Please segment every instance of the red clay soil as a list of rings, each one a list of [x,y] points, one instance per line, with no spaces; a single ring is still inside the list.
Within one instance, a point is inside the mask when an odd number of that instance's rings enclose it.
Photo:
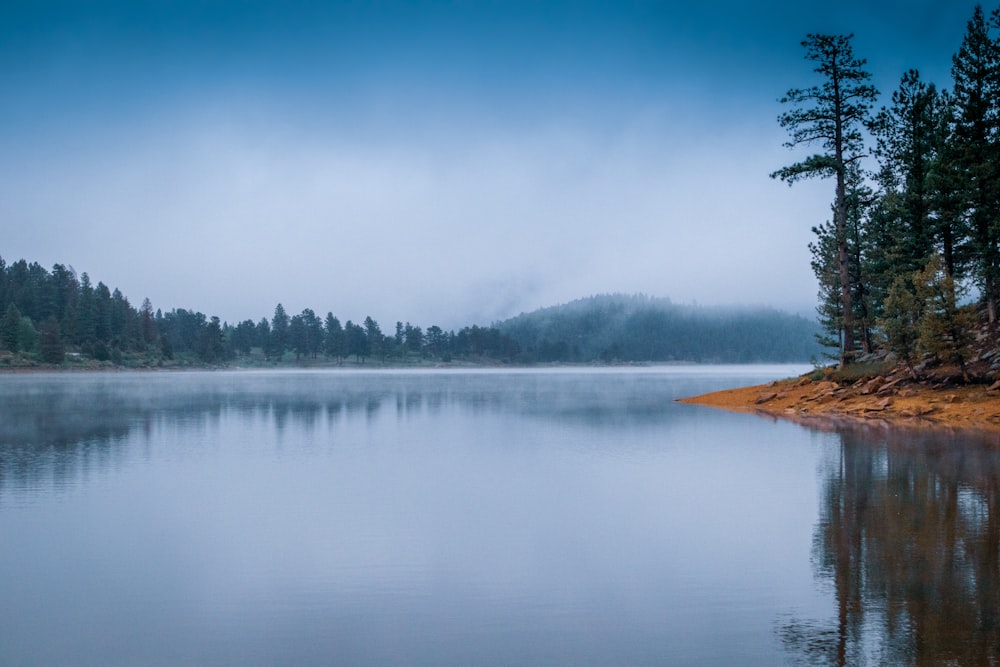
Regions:
[[[844,386],[829,380],[814,382],[806,377],[773,382],[769,384],[725,390],[678,400],[683,403],[696,404],[734,411],[750,412],[803,422],[814,418],[821,419],[877,420],[883,423],[1000,431],[1000,382],[990,385],[936,385],[895,378],[875,377]]]

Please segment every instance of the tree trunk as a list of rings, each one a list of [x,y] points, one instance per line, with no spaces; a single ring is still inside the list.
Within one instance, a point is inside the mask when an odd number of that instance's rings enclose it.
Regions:
[[[849,277],[846,241],[839,242],[838,257],[840,272],[842,309],[843,313],[842,317],[843,339],[840,357],[840,363],[842,367],[850,363],[853,357],[855,337],[854,331],[853,302]]]
[[[986,299],[988,318],[988,322],[991,324],[995,323],[997,318],[997,304],[996,297],[997,293],[996,276],[998,261],[994,243],[991,237],[986,241],[985,262],[984,290]],[[990,224],[985,227],[989,230]]]
[[[852,362],[855,342],[853,303],[849,266],[849,253],[846,229],[847,209],[845,175],[841,169],[837,174],[835,217],[834,223],[838,242],[838,263],[841,291],[842,323],[843,335],[840,356],[840,366],[843,367]]]
[[[840,368],[852,362],[855,342],[853,304],[849,265],[849,253],[847,231],[846,166],[844,156],[844,139],[843,114],[840,75],[836,54],[833,59],[832,77],[835,117],[834,157],[836,168],[836,188],[834,214],[834,223],[838,246],[838,263],[841,291],[842,320],[843,336],[840,354]]]
[[[955,278],[955,269],[954,246],[951,223],[944,225],[942,237],[944,261],[946,274],[953,279]]]

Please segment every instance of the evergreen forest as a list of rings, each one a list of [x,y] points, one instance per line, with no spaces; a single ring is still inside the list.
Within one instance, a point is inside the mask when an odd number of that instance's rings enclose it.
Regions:
[[[669,299],[635,295],[600,295],[520,315],[495,325],[501,332],[513,339],[528,359],[546,362],[666,362],[685,361],[706,363],[799,362],[817,358],[822,352],[816,342],[817,326],[806,318],[766,308],[723,308],[673,304]]]
[[[271,316],[232,324],[190,309],[176,308],[163,312],[145,299],[137,310],[118,289],[111,290],[101,281],[95,287],[87,273],[78,274],[71,268],[57,263],[51,271],[22,259],[9,265],[0,257],[0,347],[1,363],[20,365],[36,360],[46,364],[63,364],[68,358],[125,366],[147,367],[156,366],[221,365],[236,361],[246,364],[308,363],[322,359],[342,364],[349,359],[358,364],[419,358],[511,361],[516,355],[516,346],[495,328],[474,326],[446,332],[434,325],[425,329],[397,321],[394,332],[386,334],[371,316],[358,323],[348,320],[343,323],[331,313],[322,318],[308,307],[298,314],[288,314],[279,302]]]
[[[331,312],[322,317],[310,308],[291,315],[279,303],[270,316],[231,324],[189,309],[155,310],[147,298],[137,309],[123,293],[59,263],[51,271],[22,259],[9,265],[0,257],[0,366],[20,367],[38,364],[76,366],[176,367],[237,364],[250,366],[338,364],[503,363],[573,362],[592,363],[663,361],[727,362],[773,361],[804,361],[815,355],[814,326],[805,319],[766,309],[731,311],[674,306],[666,299],[616,296],[595,297],[519,316],[491,326],[468,325],[456,331],[397,322],[387,333],[370,315],[359,322],[342,321]]]
[[[771,174],[790,184],[806,178],[830,179],[835,185],[829,220],[814,227],[815,239],[810,245],[812,267],[819,283],[819,321],[823,331],[822,342],[842,368],[861,359],[890,354],[912,371],[930,366],[954,366],[967,378],[966,367],[987,338],[995,343],[1000,292],[1000,8],[988,15],[977,5],[953,56],[949,88],[924,80],[917,70],[906,71],[882,107],[864,60],[853,53],[852,36],[809,35],[801,44],[813,69],[813,85],[789,90],[781,100],[785,109],[777,121],[788,133],[788,148],[809,147],[817,152]]]

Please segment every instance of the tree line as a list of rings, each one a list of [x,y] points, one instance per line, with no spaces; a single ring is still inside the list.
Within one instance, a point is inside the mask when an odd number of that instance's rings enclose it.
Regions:
[[[853,55],[852,36],[809,35],[802,43],[818,81],[810,87],[790,89],[780,101],[789,107],[777,120],[789,133],[788,147],[819,146],[818,152],[771,175],[792,184],[806,178],[831,178],[835,185],[830,220],[813,228],[815,239],[810,245],[812,267],[819,283],[819,319],[824,331],[822,341],[844,367],[866,352],[889,350],[910,367],[926,358],[959,365],[964,373],[969,346],[981,323],[996,327],[1000,292],[1000,9],[987,16],[981,6],[976,7],[952,61],[950,88],[939,88],[912,69],[903,74],[887,105],[874,109],[879,96],[863,59]]]
[[[518,354],[516,343],[493,327],[468,326],[456,331],[445,331],[440,326],[421,327],[397,321],[394,332],[387,335],[370,315],[359,324],[347,319],[343,324],[331,312],[321,319],[311,308],[290,316],[279,302],[272,316],[231,324],[190,309],[175,308],[167,312],[155,310],[147,297],[138,309],[117,289],[111,290],[101,281],[95,287],[87,273],[78,274],[70,267],[56,263],[50,272],[38,264],[21,259],[9,265],[0,259],[0,350],[35,355],[46,364],[63,364],[68,350],[83,357],[125,365],[156,365],[186,363],[216,364],[253,359],[269,362],[323,358],[343,363],[349,359],[361,364],[373,358],[382,362],[419,359],[512,361]]]
[[[189,309],[154,310],[148,298],[136,309],[122,293],[58,263],[50,270],[22,259],[9,265],[0,257],[0,351],[23,354],[50,364],[62,364],[67,355],[128,366],[150,366],[199,364],[348,363],[401,363],[467,361],[529,364],[554,362],[593,363],[677,361],[726,363],[804,361],[820,353],[814,341],[815,324],[806,319],[769,309],[727,309],[674,305],[669,300],[637,295],[600,295],[525,314],[486,326],[471,325],[455,331],[398,322],[388,333],[370,316],[359,322],[343,322],[330,311],[322,318],[311,308],[290,315],[279,302],[271,316],[231,324]],[[0,364],[13,360],[0,354]]]

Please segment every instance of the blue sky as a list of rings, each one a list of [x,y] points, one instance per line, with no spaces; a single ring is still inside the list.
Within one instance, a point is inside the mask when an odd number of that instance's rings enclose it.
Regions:
[[[764,304],[810,313],[817,289],[809,268],[809,228],[827,219],[833,184],[817,182],[788,187],[768,179],[769,172],[801,155],[784,150],[777,99],[787,88],[813,82],[799,44],[807,32],[854,33],[856,54],[867,58],[884,102],[909,66],[947,88],[951,54],[958,48],[974,2],[803,3],[535,2],[25,2],[6,0],[0,10],[0,256],[74,265],[138,301],[148,296],[156,307],[189,307],[233,321],[269,315],[279,300],[293,313],[307,307],[357,321],[369,313],[385,325],[400,320],[450,327],[493,319],[599,292],[638,292],[707,304]]]

